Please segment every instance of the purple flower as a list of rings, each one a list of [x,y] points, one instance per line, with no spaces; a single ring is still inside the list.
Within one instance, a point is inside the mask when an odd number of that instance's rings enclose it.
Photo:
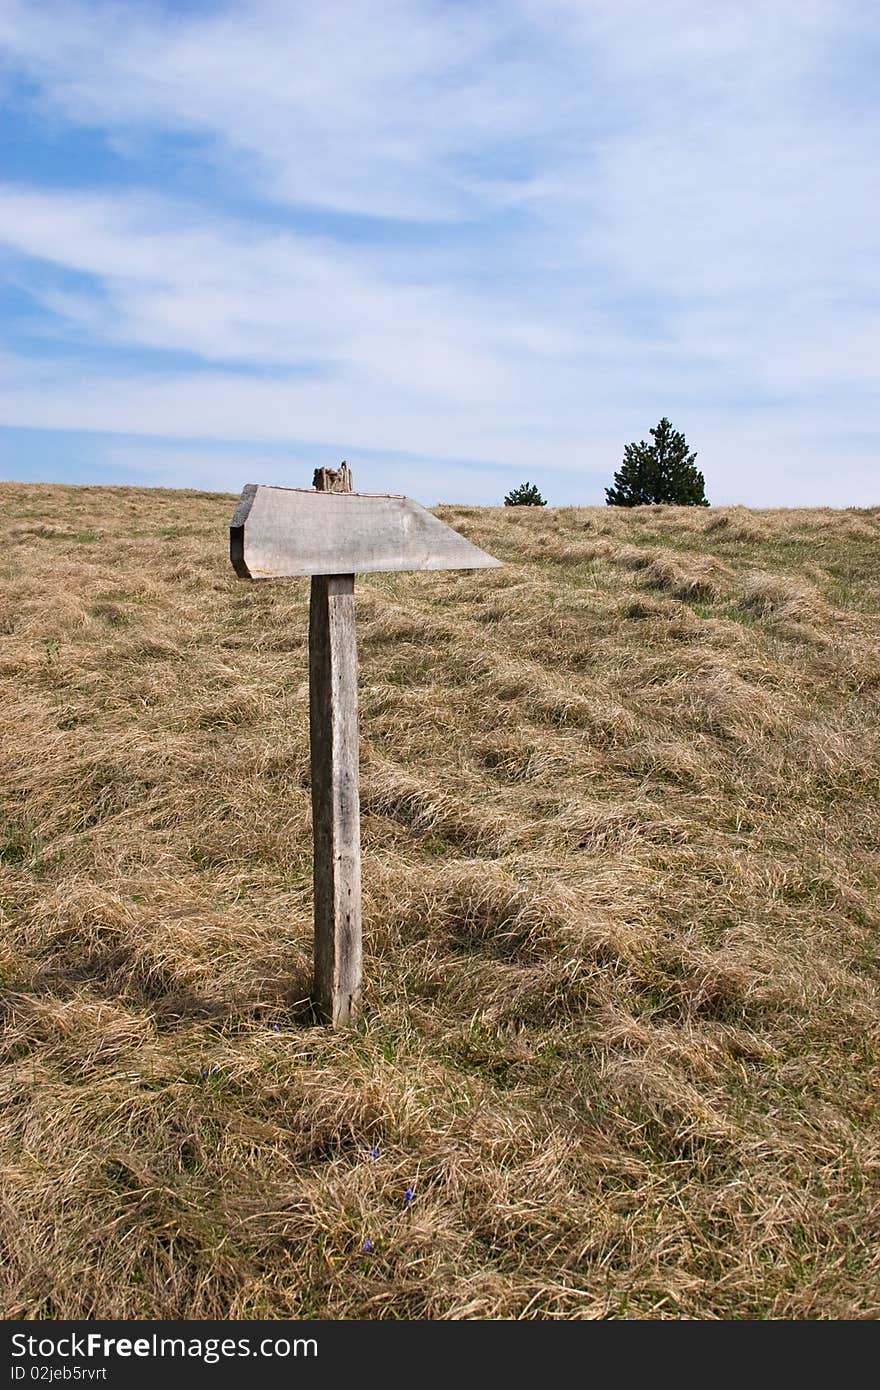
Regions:
[[[368,1239],[364,1241],[363,1249],[367,1253],[371,1252],[373,1248],[372,1240]]]
[[[407,1187],[405,1194],[405,1204],[407,1205],[411,1204],[414,1198],[414,1192],[412,1187]]]
[[[202,1069],[201,1076],[202,1080],[206,1080],[208,1076],[208,1072],[207,1069]]]
[[[380,1156],[379,1146],[378,1144],[372,1149],[371,1156],[373,1160],[378,1160]]]
[[[211,1070],[211,1074],[218,1074],[220,1070],[219,1065],[215,1064]]]

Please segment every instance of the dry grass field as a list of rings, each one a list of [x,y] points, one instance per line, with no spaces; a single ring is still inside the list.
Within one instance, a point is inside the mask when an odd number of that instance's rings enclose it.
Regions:
[[[310,1024],[311,879],[306,660],[308,581],[253,585],[235,579],[226,552],[233,498],[192,492],[2,485],[0,640],[3,746],[0,798],[0,1171],[0,1312],[8,1317],[627,1318],[866,1318],[880,1316],[880,906],[880,511],[441,509],[439,515],[507,563],[501,570],[359,578],[366,1002],[362,1029],[338,1034]]]

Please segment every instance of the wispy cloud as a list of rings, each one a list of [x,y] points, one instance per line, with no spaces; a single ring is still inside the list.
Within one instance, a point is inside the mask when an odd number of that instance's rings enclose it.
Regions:
[[[874,156],[880,130],[866,47],[880,44],[876,10],[856,3],[699,4],[593,3],[260,3],[241,5],[0,4],[6,102],[31,153],[30,171],[0,186],[0,257],[12,295],[0,416],[8,426],[95,432],[95,462],[117,449],[109,435],[152,436],[151,457],[203,478],[211,441],[369,452],[369,486],[385,486],[382,452],[431,462],[429,494],[497,498],[505,471],[553,476],[553,500],[596,500],[625,443],[667,413],[689,434],[715,500],[862,503],[880,500],[875,399],[880,321]],[[59,177],[57,152],[76,136],[76,164]]]

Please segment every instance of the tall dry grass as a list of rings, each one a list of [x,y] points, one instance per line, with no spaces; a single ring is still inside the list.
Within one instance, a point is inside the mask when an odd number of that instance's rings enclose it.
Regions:
[[[236,581],[225,552],[232,498],[192,493],[3,485],[0,626],[3,744],[0,856],[2,1314],[8,1317],[872,1317],[880,1312],[878,1086],[880,518],[879,512],[444,508],[440,514],[507,563],[500,571],[359,579],[367,1004],[362,1031],[336,1034],[309,1025],[310,871],[305,580],[261,586]]]

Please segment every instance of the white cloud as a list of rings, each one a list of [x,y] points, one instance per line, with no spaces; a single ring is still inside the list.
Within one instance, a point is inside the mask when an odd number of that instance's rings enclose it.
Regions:
[[[416,218],[459,217],[472,203],[470,183],[451,166],[488,141],[517,135],[538,109],[526,84],[515,82],[522,60],[498,60],[506,38],[520,27],[514,6],[509,22],[502,11],[480,6],[443,7],[383,0],[253,3],[192,15],[117,4],[32,4],[9,3],[3,34],[16,61],[42,83],[55,109],[67,118],[113,130],[186,130],[217,139],[217,155],[270,196],[362,214]]]
[[[502,6],[367,0],[362,4],[253,3],[187,13],[148,5],[0,3],[0,37],[11,73],[25,75],[37,94],[30,115],[93,130],[125,152],[130,185],[103,191],[38,186],[0,187],[0,240],[11,275],[43,312],[44,362],[12,353],[0,418],[10,424],[134,432],[194,439],[297,440],[536,469],[551,459],[559,471],[615,466],[623,443],[669,413],[699,449],[713,495],[731,500],[879,500],[871,452],[879,317],[874,152],[880,140],[877,99],[860,67],[860,45],[880,35],[876,11],[856,3],[735,3],[533,0]],[[156,179],[156,140],[195,135],[213,180]],[[112,370],[76,348],[129,353]],[[162,353],[184,353],[201,365],[163,365]]]

